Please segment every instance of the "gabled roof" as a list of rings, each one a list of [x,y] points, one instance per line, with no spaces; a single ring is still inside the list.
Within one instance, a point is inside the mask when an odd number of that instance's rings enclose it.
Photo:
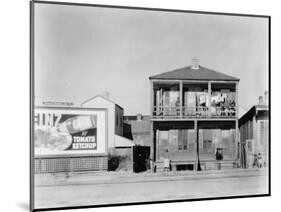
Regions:
[[[123,109],[121,106],[109,99],[108,99],[101,95],[97,95],[89,99],[84,101],[84,102],[81,103],[81,106],[86,103],[97,98],[101,98],[117,106],[122,109]]]
[[[185,67],[167,72],[149,77],[150,81],[152,79],[161,79],[184,80],[209,80],[228,81],[239,81],[239,79],[210,69],[201,66],[200,65],[198,69],[192,69],[191,66],[186,66],[188,67]]]
[[[255,105],[251,107],[243,116],[239,118],[239,126],[243,125],[245,123],[249,120],[250,120],[255,116],[256,116],[258,111],[269,111],[269,109],[268,105]]]

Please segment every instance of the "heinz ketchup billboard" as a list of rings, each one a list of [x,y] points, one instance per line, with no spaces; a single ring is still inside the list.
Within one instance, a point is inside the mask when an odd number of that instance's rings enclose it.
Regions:
[[[106,150],[106,110],[92,110],[60,108],[49,108],[43,107],[41,108],[35,108],[34,119],[34,145],[35,155],[69,154],[94,153],[104,153]]]

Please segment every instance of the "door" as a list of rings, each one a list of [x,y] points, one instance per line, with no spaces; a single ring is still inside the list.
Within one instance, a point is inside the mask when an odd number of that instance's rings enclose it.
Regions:
[[[146,171],[149,167],[148,168],[149,164],[150,152],[150,147],[144,146],[138,146],[138,145],[133,147],[133,171],[135,172],[139,172]]]
[[[168,150],[169,138],[169,132],[168,130],[162,131],[164,130],[158,130],[157,137],[157,156],[156,160],[162,159],[167,156],[166,155]]]
[[[253,166],[254,160],[254,140],[252,139],[247,139],[246,142],[245,150],[246,154],[246,167],[249,168]]]
[[[164,100],[163,98],[164,114],[166,116],[176,116],[177,114],[177,101],[179,101],[179,92],[177,91],[164,91]]]
[[[247,168],[247,164],[246,149],[246,145],[247,144],[243,143],[241,145],[241,167],[243,168]]]

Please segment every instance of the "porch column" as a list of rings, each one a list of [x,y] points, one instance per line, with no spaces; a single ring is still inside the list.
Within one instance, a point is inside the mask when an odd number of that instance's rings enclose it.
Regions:
[[[151,117],[153,117],[154,113],[154,94],[153,81],[150,81],[150,85],[151,89],[150,88],[151,92],[151,101],[150,99],[151,103]]]
[[[194,120],[194,127],[196,142],[196,159],[195,170],[197,171],[201,171],[200,161],[199,154],[199,133],[198,124],[198,120]]]
[[[180,94],[180,117],[184,116],[183,115],[183,109],[182,111],[183,107],[182,109],[183,105],[183,81],[180,81],[179,85],[180,91],[179,96]]]
[[[235,115],[238,119],[239,117],[239,109],[238,94],[238,84],[239,86],[238,82],[236,82],[235,87],[235,111],[236,109]]]
[[[153,135],[152,133],[153,139],[153,161],[156,161],[157,157],[157,147],[158,149],[156,142],[156,129],[151,130],[153,131]],[[153,123],[152,124],[153,126]]]
[[[211,116],[211,81],[209,81],[208,84],[208,115]]]
[[[238,154],[238,143],[240,139],[239,138],[239,133],[240,135],[239,128],[239,110],[238,93],[238,82],[236,82],[235,85],[235,118],[236,116],[235,127],[236,130],[235,135],[235,145],[236,143],[235,153],[237,158],[239,157]],[[241,142],[240,145],[241,147]]]
[[[238,149],[239,135],[239,124],[238,117],[235,121],[235,155],[237,159],[239,157],[238,152],[239,150]],[[240,145],[241,147],[241,144]]]

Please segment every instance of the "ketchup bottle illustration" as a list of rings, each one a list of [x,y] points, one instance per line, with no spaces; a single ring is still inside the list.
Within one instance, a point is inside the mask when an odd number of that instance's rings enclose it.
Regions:
[[[72,117],[61,123],[57,126],[57,131],[61,133],[65,133],[72,134],[82,131],[90,129],[95,128],[97,127],[97,123],[96,116],[90,115],[85,116],[81,115],[81,116]]]

